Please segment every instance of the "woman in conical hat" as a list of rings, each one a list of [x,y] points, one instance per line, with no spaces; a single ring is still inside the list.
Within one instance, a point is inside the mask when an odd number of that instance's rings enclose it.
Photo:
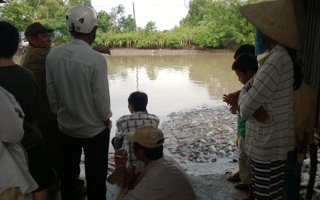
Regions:
[[[256,55],[261,54],[268,50],[268,54],[259,61],[261,66],[252,80],[244,86],[241,92],[239,100],[240,114],[247,119],[246,126],[246,137],[247,153],[251,157],[252,165],[252,186],[255,199],[283,199],[284,189],[284,181],[286,166],[287,154],[294,149],[293,100],[294,66],[297,66],[295,62],[295,50],[301,50],[301,33],[296,16],[293,0],[276,0],[247,5],[240,8],[241,14],[251,23],[255,26],[256,30],[255,43],[256,41]],[[261,111],[260,106],[264,111],[261,115]]]
[[[241,14],[257,29],[263,33],[267,37],[283,45],[299,51],[302,49],[303,27],[303,22],[304,17],[303,12],[300,8],[300,12],[296,12],[299,10],[295,7],[294,0],[275,0],[273,1],[266,1],[255,4],[251,4],[243,6],[240,9]]]

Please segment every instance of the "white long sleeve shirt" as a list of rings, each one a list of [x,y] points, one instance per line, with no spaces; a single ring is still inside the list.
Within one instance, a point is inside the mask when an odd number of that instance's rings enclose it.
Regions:
[[[38,186],[30,174],[28,168],[26,155],[23,148],[19,143],[22,138],[24,133],[23,126],[23,120],[18,114],[17,109],[22,114],[23,114],[22,110],[19,105],[15,100],[14,97],[1,87],[0,88],[0,194],[10,188],[19,187],[22,194],[26,194],[31,192],[37,188]]]
[[[285,160],[287,157],[287,152],[293,150],[294,142],[293,104],[293,65],[290,57],[286,49],[282,45],[277,45],[269,54],[260,61],[260,67],[253,79],[253,86],[247,91],[245,86],[241,91],[238,102],[241,116],[247,119],[246,124],[246,146],[248,155],[257,160]],[[270,118],[267,123],[260,123],[253,118],[253,113],[261,106],[263,106]]]
[[[81,138],[92,138],[106,128],[103,122],[112,116],[110,108],[110,99],[107,75],[107,64],[105,58],[99,53],[95,51],[85,42],[74,38],[71,42],[65,45],[51,49],[46,60],[46,77],[48,98],[53,112],[57,114],[58,124],[60,129],[63,133],[72,137]]]

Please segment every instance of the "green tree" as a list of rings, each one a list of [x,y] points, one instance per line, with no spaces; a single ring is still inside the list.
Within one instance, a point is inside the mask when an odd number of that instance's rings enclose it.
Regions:
[[[27,26],[33,21],[34,17],[33,12],[34,14],[34,9],[26,4],[20,1],[11,1],[7,3],[0,7],[0,20],[3,20],[8,22],[14,25],[20,31],[24,31]]]
[[[77,5],[83,5],[87,6],[92,7],[92,5],[91,0],[68,0],[66,5],[70,6],[71,7]]]
[[[157,28],[155,22],[151,21],[147,22],[147,23],[144,29],[147,31],[152,32],[156,32],[157,30]]]
[[[118,7],[113,7],[111,10],[110,17],[111,15],[111,19],[113,26],[113,31],[118,32],[120,32],[121,26],[122,25],[120,25],[123,20],[123,19],[125,15],[124,6],[120,4],[120,5],[116,6]]]
[[[123,33],[134,32],[136,29],[136,24],[134,18],[133,19],[132,15],[128,15],[127,17],[122,18],[120,26]]]
[[[161,31],[157,31],[156,23],[149,21],[144,28],[137,27],[135,21],[131,15],[126,16],[124,6],[120,5],[113,8],[110,13],[103,11],[98,12],[98,30],[95,43],[109,45],[113,47],[142,48],[146,49],[155,48],[235,48],[240,45],[246,43],[253,43],[253,26],[246,20],[242,16],[239,11],[241,5],[258,2],[262,0],[191,0],[189,3],[189,10],[187,16],[180,21],[180,26],[175,27],[171,30]],[[75,5],[84,5],[91,6],[91,0],[8,0],[7,4],[1,5],[0,10],[0,18],[14,24],[20,31],[24,31],[29,24],[35,21],[39,21],[46,26],[54,29],[55,37],[52,41],[57,42],[64,43],[70,40],[70,35],[66,29],[65,20],[65,15],[68,9]]]
[[[98,14],[98,25],[99,29],[103,32],[109,32],[111,29],[112,28],[111,17],[107,12],[103,11],[99,11]]]
[[[192,27],[199,27],[199,31],[193,39],[197,41],[194,42],[201,47],[216,48],[235,48],[240,45],[244,43],[253,43],[253,39],[252,32],[253,28],[252,25],[248,24],[242,16],[239,11],[240,6],[245,4],[257,2],[262,0],[252,0],[248,1],[240,0],[217,0],[213,1],[209,0],[194,0],[189,2],[189,10],[187,16],[180,22],[181,26]]]
[[[189,8],[187,16],[181,21],[181,25],[188,26],[198,26],[202,24],[204,20],[204,17],[207,13],[206,9],[208,5],[212,3],[212,0],[191,0],[189,3]]]
[[[63,3],[56,0],[45,0],[42,5],[40,5],[37,11],[37,18],[40,19],[53,19],[58,18],[65,14],[65,9],[63,9]]]

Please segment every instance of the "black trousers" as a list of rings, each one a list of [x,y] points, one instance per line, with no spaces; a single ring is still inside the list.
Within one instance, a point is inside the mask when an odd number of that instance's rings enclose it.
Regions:
[[[80,198],[77,192],[76,181],[78,177],[80,170],[80,161],[82,152],[82,148],[84,150],[85,162],[85,171],[87,190],[87,194],[88,200],[106,200],[106,181],[108,166],[108,155],[110,135],[110,129],[105,129],[93,138],[76,138],[67,136],[62,133],[61,140],[61,147],[62,153],[61,157],[62,161],[61,194],[61,200],[75,200]]]

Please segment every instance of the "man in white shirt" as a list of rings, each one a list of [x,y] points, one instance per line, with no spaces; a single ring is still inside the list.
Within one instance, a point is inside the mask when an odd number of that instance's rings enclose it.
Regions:
[[[89,200],[106,200],[106,180],[108,164],[108,154],[111,123],[110,118],[112,115],[110,108],[110,99],[107,75],[107,64],[105,58],[99,53],[93,50],[90,45],[92,44],[95,38],[97,27],[97,14],[92,8],[85,6],[74,6],[67,11],[66,16],[67,27],[73,38],[71,42],[65,45],[51,49],[46,60],[46,77],[48,98],[53,112],[57,114],[58,126],[61,131],[62,161],[65,164],[62,166],[61,191],[61,195],[62,199],[78,199],[75,182],[80,170],[79,166],[82,149],[83,148],[85,156],[85,166],[87,190],[87,195]]]

